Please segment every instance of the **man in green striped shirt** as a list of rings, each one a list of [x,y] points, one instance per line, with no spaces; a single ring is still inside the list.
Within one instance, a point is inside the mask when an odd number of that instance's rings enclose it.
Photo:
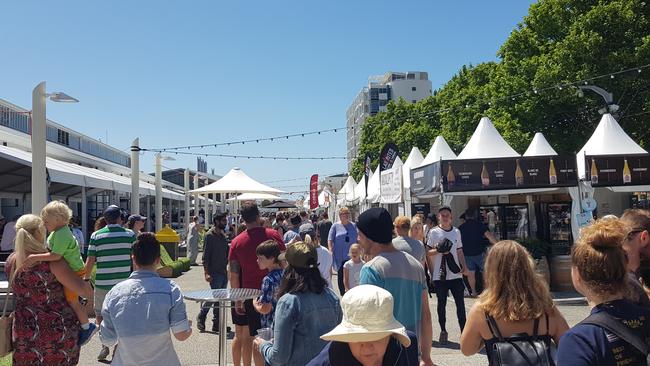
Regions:
[[[122,227],[121,209],[114,205],[109,205],[103,213],[107,226],[93,233],[90,238],[86,263],[86,278],[89,279],[92,273],[93,265],[97,265],[95,281],[94,302],[94,309],[96,317],[96,324],[101,325],[102,318],[101,309],[106,295],[112,287],[130,276],[131,272],[131,248],[136,239],[135,233]],[[108,357],[109,349],[103,345],[97,360],[104,360]]]

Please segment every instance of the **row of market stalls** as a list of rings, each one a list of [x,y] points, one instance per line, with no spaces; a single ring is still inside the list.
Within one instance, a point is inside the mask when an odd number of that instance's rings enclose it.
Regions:
[[[483,117],[463,150],[457,156],[442,136],[438,136],[425,158],[416,146],[412,149],[404,162],[398,157],[391,169],[380,172],[378,167],[371,175],[366,188],[365,177],[358,184],[350,177],[336,197],[337,206],[353,206],[359,213],[371,206],[383,205],[393,214],[410,215],[433,212],[441,205],[450,205],[455,213],[456,224],[460,224],[459,216],[468,209],[472,210],[497,239],[525,240],[536,237],[551,245],[551,254],[558,258],[568,254],[581,226],[588,224],[592,218],[610,214],[619,215],[627,208],[648,208],[649,204],[646,192],[650,191],[650,155],[627,135],[612,115],[604,114],[593,134],[577,155],[559,155],[540,132],[536,134],[525,152],[521,155],[510,146],[498,132],[489,118]],[[565,280],[571,281],[568,273],[564,273]]]

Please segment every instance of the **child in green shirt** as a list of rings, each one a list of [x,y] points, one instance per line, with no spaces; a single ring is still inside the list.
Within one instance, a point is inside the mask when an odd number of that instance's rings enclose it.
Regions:
[[[52,201],[45,206],[41,212],[41,216],[49,233],[47,241],[50,249],[50,253],[36,254],[29,255],[24,264],[28,266],[36,262],[43,262],[56,261],[62,258],[66,261],[74,273],[82,279],[85,274],[85,266],[81,256],[79,246],[71,231],[68,226],[72,213],[69,207],[63,201]],[[92,337],[97,329],[96,325],[89,322],[88,316],[84,307],[79,301],[79,295],[64,286],[64,291],[66,299],[74,311],[81,325],[81,329],[78,343],[80,346],[86,344]]]

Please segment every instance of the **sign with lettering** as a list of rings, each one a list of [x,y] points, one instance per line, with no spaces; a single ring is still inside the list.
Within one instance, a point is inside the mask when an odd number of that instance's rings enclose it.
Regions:
[[[576,186],[577,182],[576,160],[574,156],[548,156],[540,157],[502,158],[493,159],[443,160],[441,167],[442,185],[444,192],[481,191],[490,190],[519,189]]]
[[[416,196],[424,196],[433,194],[437,192],[440,192],[441,176],[440,162],[435,162],[431,164],[411,169],[410,174],[411,187],[410,190]]]
[[[592,187],[630,186],[639,185],[650,185],[650,154],[636,154],[634,155],[615,155],[585,156],[585,163],[587,179],[591,181]]]
[[[386,204],[393,203],[400,203],[402,200],[402,164],[393,164],[393,166],[387,170],[380,172],[380,203]]]

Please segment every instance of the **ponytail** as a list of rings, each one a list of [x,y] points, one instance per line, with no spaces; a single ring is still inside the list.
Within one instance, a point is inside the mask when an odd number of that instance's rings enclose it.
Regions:
[[[17,269],[21,267],[28,255],[33,254],[47,253],[47,249],[45,245],[45,236],[46,230],[42,219],[36,215],[28,214],[20,217],[17,221],[15,225],[16,232],[15,243],[16,260],[12,270],[14,274]]]

